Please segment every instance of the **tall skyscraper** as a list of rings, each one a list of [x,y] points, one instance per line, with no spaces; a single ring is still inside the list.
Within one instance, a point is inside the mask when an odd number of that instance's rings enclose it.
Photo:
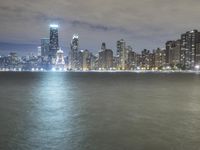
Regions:
[[[45,57],[49,55],[49,50],[50,46],[49,45],[50,41],[49,38],[44,38],[42,39],[41,40],[41,54],[44,58]]]
[[[60,69],[64,69],[65,63],[64,57],[64,53],[60,48],[57,52],[56,63],[56,68],[60,70]]]
[[[150,54],[150,50],[144,49],[142,52],[142,68],[147,69],[151,68],[150,67],[150,56],[149,58]]]
[[[199,52],[198,49],[197,49],[200,42],[200,33],[196,30],[191,30],[193,31],[189,31],[181,35],[181,57],[180,61],[181,61],[182,68],[187,70],[194,69],[195,67],[195,62],[198,57],[196,57],[197,52]]]
[[[135,68],[136,68],[136,53],[133,51],[129,51],[128,54],[128,69],[131,70]]]
[[[77,70],[83,70],[83,54],[84,50],[80,50],[78,53],[78,59]]]
[[[110,49],[106,49],[104,50],[99,52],[99,68],[101,68],[101,70],[109,70],[113,68],[113,51]]]
[[[180,40],[176,40],[178,41],[170,41],[166,42],[166,64],[172,66],[172,67],[176,66],[180,64],[180,56],[181,44]]]
[[[70,45],[69,60],[69,69],[74,70],[76,70],[78,66],[78,55],[79,41],[79,36],[76,34],[74,34],[72,38],[71,44]]]
[[[101,48],[101,50],[106,50],[106,43],[103,42]]]
[[[200,42],[196,44],[198,45],[197,46],[195,58],[195,64],[196,66],[200,66]]]
[[[91,70],[98,70],[98,64],[97,66],[98,59],[99,58],[91,53],[90,56],[90,57]]]
[[[90,57],[90,53],[87,49],[83,51],[83,71],[87,71],[91,69],[91,64]]]
[[[170,56],[172,51],[175,44],[175,42],[173,41],[167,41],[165,45],[166,47],[166,64],[168,64],[169,65],[171,61],[170,59],[172,58]]]
[[[40,56],[38,57],[42,56],[41,53],[42,55],[41,50],[41,46],[38,46],[38,51],[37,56]]]
[[[127,69],[126,68],[126,63],[128,55],[125,41],[123,40],[125,39],[120,39],[122,40],[117,41],[117,56],[119,60],[119,62],[118,69],[123,70]]]
[[[159,70],[163,68],[165,66],[166,62],[166,50],[162,50],[159,48],[155,50],[154,49],[155,61],[155,68]]]
[[[49,52],[49,56],[51,60],[51,63],[54,64],[55,64],[55,62],[58,49],[59,51],[59,46],[58,31],[58,25],[55,24],[51,24],[50,27],[50,39]]]

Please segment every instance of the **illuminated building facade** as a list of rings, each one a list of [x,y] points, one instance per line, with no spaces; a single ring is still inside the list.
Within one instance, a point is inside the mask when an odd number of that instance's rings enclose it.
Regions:
[[[56,69],[63,70],[65,66],[64,53],[60,48],[57,52],[56,57],[56,63],[55,66],[56,64]]]
[[[59,51],[59,46],[58,31],[58,25],[54,24],[51,24],[50,27],[50,36],[49,51],[49,55],[51,62],[51,64],[55,64],[55,62],[58,49]]]
[[[104,50],[99,52],[99,70],[112,70],[113,66],[113,51],[110,49],[106,49]]]
[[[72,38],[71,44],[70,45],[69,60],[69,69],[72,70],[77,70],[78,66],[78,61],[79,63],[78,59],[78,55],[79,41],[79,36],[76,34],[74,34]]]
[[[189,31],[181,35],[181,49],[180,53],[181,51],[180,61],[183,69],[190,70],[195,68],[195,63],[196,59],[200,58],[199,57],[199,51],[198,49],[200,41],[200,32],[199,34],[198,30],[191,30],[193,31]]]
[[[125,39],[120,39],[122,40],[117,41],[117,56],[119,60],[118,69],[121,70],[125,70],[126,69],[127,55],[128,57],[127,53],[128,55],[127,51],[126,44],[124,40]]]
[[[170,41],[166,42],[166,64],[169,66],[173,67],[177,67],[180,63],[180,55],[181,45],[181,41],[179,40],[175,40],[177,41]]]

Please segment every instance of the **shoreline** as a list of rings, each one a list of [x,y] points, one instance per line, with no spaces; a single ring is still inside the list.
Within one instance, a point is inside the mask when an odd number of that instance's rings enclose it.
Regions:
[[[23,71],[5,70],[0,70],[0,74],[2,72],[29,72],[36,73],[45,72],[49,72],[49,73],[53,72],[57,73],[55,72],[66,73],[193,73],[197,74],[196,73],[200,74],[200,70],[196,71],[192,70],[182,71],[184,70],[162,70],[158,71],[144,70],[126,70],[122,71],[118,70],[114,71],[100,71],[96,70],[86,71],[60,71],[59,70],[55,71],[48,70],[48,71],[45,70],[41,71],[40,70],[36,71],[31,71],[27,70]]]

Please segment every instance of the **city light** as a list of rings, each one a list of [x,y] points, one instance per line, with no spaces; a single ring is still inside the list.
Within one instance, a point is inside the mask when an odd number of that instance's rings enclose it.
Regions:
[[[195,69],[199,70],[200,68],[199,64],[198,66],[197,64],[195,67]]]
[[[56,72],[56,68],[53,67],[51,71]]]
[[[78,39],[79,37],[79,35],[78,34],[74,34],[72,39]]]
[[[48,37],[50,38],[41,38],[41,42],[37,49],[37,55],[33,55],[33,53],[29,55],[21,57],[17,56],[16,52],[12,52],[7,56],[0,56],[0,65],[1,71],[32,71],[36,72],[43,71],[59,71],[57,72],[66,71],[87,71],[108,72],[114,70],[119,72],[136,71],[146,72],[150,71],[155,72],[162,72],[187,71],[191,72],[200,70],[200,66],[196,65],[200,60],[200,47],[195,47],[195,49],[190,48],[189,50],[185,47],[194,47],[195,45],[199,45],[200,43],[197,39],[200,39],[200,32],[197,30],[190,31],[183,33],[187,36],[182,36],[177,40],[170,40],[165,43],[165,48],[158,48],[154,50],[143,49],[140,53],[134,51],[132,47],[127,45],[126,41],[123,39],[116,41],[116,46],[113,50],[106,47],[106,43],[102,42],[100,49],[97,54],[94,54],[90,51],[86,49],[82,50],[80,49],[79,36],[78,34],[73,34],[71,42],[69,44],[69,55],[65,55],[64,51],[61,48],[59,42],[59,33],[58,31],[59,25],[55,23],[49,25],[50,31]],[[194,37],[191,42],[187,37]],[[190,51],[189,55],[185,55],[186,51]],[[183,41],[185,41],[186,46],[183,47]]]
[[[57,24],[50,24],[50,27],[53,28],[58,28],[60,26]]]

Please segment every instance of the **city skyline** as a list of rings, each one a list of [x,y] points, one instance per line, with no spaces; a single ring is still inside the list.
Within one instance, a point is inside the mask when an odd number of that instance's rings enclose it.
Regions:
[[[165,42],[165,48],[159,48],[152,50],[144,49],[140,52],[135,51],[133,47],[128,44],[125,39],[120,39],[116,41],[116,49],[109,49],[104,41],[102,43],[100,49],[97,54],[87,49],[83,50],[80,49],[79,36],[78,34],[73,34],[70,45],[70,49],[66,55],[59,45],[59,24],[49,24],[49,37],[43,38],[40,39],[40,44],[37,48],[37,54],[30,54],[25,56],[19,57],[18,53],[12,52],[7,56],[1,55],[0,58],[0,70],[3,71],[89,71],[93,70],[100,71],[142,71],[184,71],[184,70],[191,71],[199,71],[200,67],[200,32],[196,29],[185,32],[181,34],[179,39],[172,39]]]
[[[7,55],[11,52],[15,52],[19,54],[21,56],[23,56],[31,54],[37,55],[38,51],[38,46],[41,46],[41,40],[49,40],[49,33],[47,33],[47,35],[39,38],[37,44],[31,44],[25,43],[21,45],[20,44],[12,43],[1,43],[0,41],[0,55]],[[134,45],[129,44],[132,42],[127,42],[129,41],[122,37],[118,37],[116,41],[111,41],[111,43],[106,42],[102,40],[95,46],[98,48],[94,49],[90,48],[86,47],[87,48],[82,48],[80,43],[82,43],[80,39],[79,42],[79,50],[89,50],[93,53],[98,53],[101,49],[100,47],[102,43],[106,43],[106,45],[109,49],[113,50],[115,55],[117,55],[117,51],[116,42],[117,41],[120,39],[121,39],[125,40],[128,46],[131,46],[135,52],[140,53],[144,50],[147,49],[151,51],[155,50],[159,48],[162,49],[166,49],[166,42],[176,40],[174,41],[179,40],[181,39],[181,35],[185,32],[188,32],[196,30],[199,31],[198,27],[193,29],[190,29],[181,33],[177,34],[175,38],[169,39],[167,41],[163,41],[163,43],[161,43],[161,46],[156,46],[155,44],[154,48],[147,47],[147,48],[136,49],[134,46]],[[51,23],[46,26],[46,29],[45,33],[48,32],[46,31],[51,32],[51,25],[56,25],[59,31],[58,32],[59,35],[58,40],[58,49],[59,47],[63,50],[64,50],[65,55],[68,55],[70,51],[71,47],[71,39],[67,42],[65,46],[63,46],[62,42],[59,42],[63,40],[59,36],[63,34],[59,32],[61,28],[60,24],[55,23]],[[79,38],[79,33],[74,33],[70,36],[72,37],[76,34]],[[8,44],[9,46],[11,48],[8,48]],[[29,50],[27,51],[22,51],[24,50]],[[48,28],[50,29],[47,30],[47,27]],[[114,46],[111,46],[112,45]],[[112,47],[114,48],[111,48]]]
[[[49,33],[46,30],[46,26],[50,23],[57,23],[61,26],[60,31],[60,45],[65,52],[70,50],[69,44],[71,40],[71,36],[75,33],[78,33],[81,38],[80,43],[80,49],[88,49],[94,52],[98,52],[100,43],[105,42],[110,49],[114,49],[117,40],[121,38],[125,39],[137,52],[141,51],[144,49],[155,49],[158,47],[164,47],[165,42],[171,39],[179,39],[178,35],[189,30],[198,28],[200,23],[198,17],[198,5],[200,2],[193,0],[189,2],[184,0],[180,1],[179,0],[171,1],[144,0],[139,2],[137,1],[120,1],[116,0],[100,1],[94,1],[88,0],[83,2],[79,0],[75,1],[67,1],[60,0],[55,3],[52,1],[48,1],[44,0],[39,3],[33,3],[28,0],[20,0],[18,1],[10,0],[1,2],[0,11],[0,16],[1,20],[0,31],[1,35],[0,40],[0,50],[7,50],[21,52],[20,49],[32,52],[36,49],[40,42],[40,37],[44,37]],[[189,4],[192,7],[188,7]],[[46,8],[52,8],[51,10]]]

